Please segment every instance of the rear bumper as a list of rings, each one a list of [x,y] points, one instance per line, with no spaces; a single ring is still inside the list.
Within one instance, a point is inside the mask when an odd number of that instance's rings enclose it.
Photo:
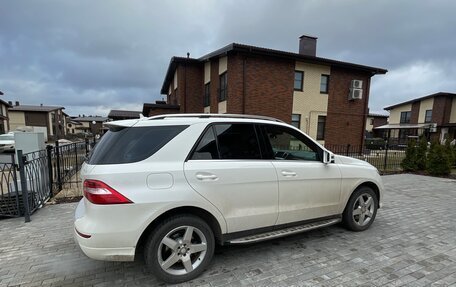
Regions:
[[[121,224],[114,224],[119,221],[115,213],[106,214],[103,216],[88,216],[85,207],[84,199],[82,199],[77,206],[75,213],[75,218],[73,232],[75,241],[81,249],[85,255],[93,259],[108,261],[133,261],[135,256],[136,243],[135,239],[139,237],[140,226],[136,226]]]
[[[79,246],[85,255],[91,258],[96,260],[111,261],[134,261],[135,253],[135,247],[113,248],[102,248],[90,247],[85,245],[90,238],[88,239],[82,237],[77,233],[75,228],[74,233],[74,237],[76,242]]]

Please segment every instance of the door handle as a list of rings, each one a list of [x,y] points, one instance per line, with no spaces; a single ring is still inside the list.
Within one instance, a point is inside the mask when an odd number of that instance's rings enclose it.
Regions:
[[[196,176],[197,179],[203,181],[213,180],[212,181],[219,179],[218,178],[217,176],[213,174],[209,174],[197,173]]]
[[[283,170],[282,172],[281,170],[281,174],[286,177],[295,177],[297,175],[296,172]]]

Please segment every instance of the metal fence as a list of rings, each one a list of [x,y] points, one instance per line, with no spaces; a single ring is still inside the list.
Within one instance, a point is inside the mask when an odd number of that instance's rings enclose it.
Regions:
[[[374,166],[380,171],[384,173],[391,172],[397,172],[402,170],[401,165],[402,160],[405,158],[406,152],[406,147],[399,145],[385,145],[384,148],[373,149],[369,149],[362,146],[348,145],[325,145],[325,147],[334,153],[339,155],[343,155],[363,160],[368,162]]]
[[[87,154],[94,143],[90,143],[86,141],[62,145],[56,142],[54,146],[48,146],[44,150],[23,154],[21,150],[17,150],[17,155],[4,156],[3,161],[0,165],[0,216],[7,217],[15,217],[24,216],[26,221],[30,221],[30,215],[44,204],[47,200],[55,195],[62,190],[64,185],[81,184],[76,180],[72,180],[81,167]]]

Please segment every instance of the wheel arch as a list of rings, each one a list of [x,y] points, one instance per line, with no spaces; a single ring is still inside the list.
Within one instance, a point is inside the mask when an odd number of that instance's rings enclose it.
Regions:
[[[152,221],[145,229],[140,236],[136,245],[136,255],[138,252],[142,252],[144,245],[150,233],[154,230],[157,225],[165,219],[176,215],[183,214],[193,215],[198,217],[205,221],[209,225],[212,230],[214,234],[215,240],[217,243],[221,243],[222,237],[222,230],[218,221],[215,216],[206,210],[202,208],[193,206],[183,206],[170,209],[163,213]]]
[[[363,187],[368,187],[372,189],[377,197],[377,208],[380,208],[380,199],[381,201],[380,194],[380,190],[379,186],[375,183],[371,181],[367,181],[360,183],[351,193],[349,198],[351,198],[352,194],[356,191]],[[348,204],[348,201],[347,202]]]

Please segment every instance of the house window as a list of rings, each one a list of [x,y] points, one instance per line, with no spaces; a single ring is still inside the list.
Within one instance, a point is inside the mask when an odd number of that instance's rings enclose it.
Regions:
[[[294,82],[294,90],[297,91],[303,91],[303,82],[304,72],[302,71],[295,71]]]
[[[225,73],[221,74],[219,78],[219,101],[225,101],[227,97],[227,76],[226,71]]]
[[[318,116],[317,131],[317,140],[324,140],[325,131],[326,117],[327,116]]]
[[[297,128],[299,129],[300,127],[301,115],[299,114],[292,114],[292,120],[291,124]]]
[[[430,123],[432,120],[432,110],[426,110],[425,115],[425,123]]]
[[[374,119],[372,119],[374,118],[370,119],[370,125],[374,125]]]
[[[400,122],[401,124],[404,123],[410,123],[411,113],[411,111],[406,111],[408,112],[401,112],[400,118]]]
[[[204,101],[203,103],[204,107],[210,106],[210,83],[206,83],[208,84],[205,84],[204,97]]]
[[[329,88],[329,75],[321,75],[320,89],[320,93],[323,94],[328,94]]]

